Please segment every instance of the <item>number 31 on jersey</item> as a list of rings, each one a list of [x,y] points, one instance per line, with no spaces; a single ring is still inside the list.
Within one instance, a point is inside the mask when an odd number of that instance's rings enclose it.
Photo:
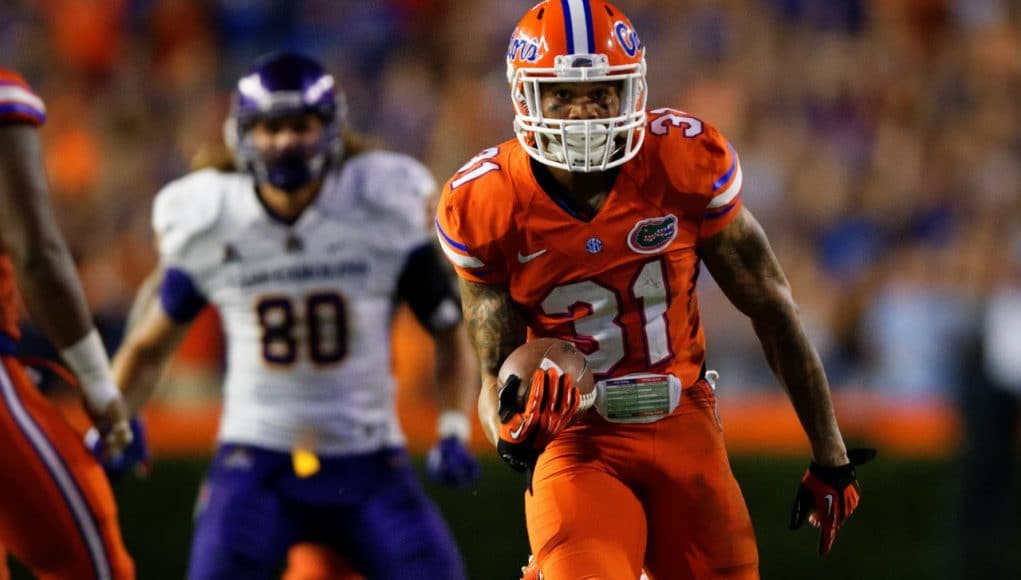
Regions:
[[[669,360],[673,355],[670,346],[667,310],[669,305],[669,288],[665,281],[664,264],[660,259],[643,264],[627,290],[626,298],[613,288],[592,280],[566,284],[553,288],[541,302],[542,313],[554,317],[567,317],[581,307],[589,314],[574,321],[574,343],[590,347],[584,349],[595,374],[607,374],[626,357],[625,329],[621,321],[621,313],[626,306],[624,300],[632,301],[640,307],[643,341],[647,366],[651,367]]]

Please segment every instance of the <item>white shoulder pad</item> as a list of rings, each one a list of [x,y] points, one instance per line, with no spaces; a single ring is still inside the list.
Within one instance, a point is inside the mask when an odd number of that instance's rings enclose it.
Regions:
[[[355,156],[345,162],[340,188],[348,195],[352,195],[364,210],[385,222],[394,222],[408,233],[427,232],[428,223],[426,207],[428,200],[436,191],[436,181],[426,167],[410,156],[398,153],[382,151],[371,151]]]
[[[223,174],[213,169],[204,169],[187,175],[168,184],[158,193],[153,204],[152,217],[152,225],[158,240],[160,254],[163,261],[173,263],[181,261],[189,246],[199,236],[214,226],[219,219],[229,179]]]

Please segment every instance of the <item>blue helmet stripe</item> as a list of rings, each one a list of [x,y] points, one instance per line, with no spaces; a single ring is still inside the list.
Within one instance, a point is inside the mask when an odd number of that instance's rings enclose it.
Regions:
[[[595,52],[594,37],[593,22],[590,3],[587,1],[583,1],[587,35],[588,37],[588,54],[594,54]]]
[[[575,51],[574,47],[573,24],[573,20],[570,7],[570,0],[561,0],[563,10],[565,17],[567,48],[567,52],[572,55]]]
[[[561,0],[564,11],[565,21],[567,32],[568,50],[569,54],[583,53],[591,55],[595,51],[591,9],[587,0]]]

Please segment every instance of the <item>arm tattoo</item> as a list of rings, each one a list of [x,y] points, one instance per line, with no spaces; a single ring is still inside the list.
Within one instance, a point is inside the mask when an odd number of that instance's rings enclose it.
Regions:
[[[460,285],[463,310],[468,333],[480,363],[480,370],[485,374],[496,376],[502,363],[513,350],[525,342],[527,328],[518,306],[512,302],[508,288],[504,285],[490,285],[461,280]]]
[[[721,289],[734,305],[750,318],[771,368],[788,393],[803,425],[814,445],[840,438],[830,400],[828,384],[820,358],[812,345],[802,324],[787,280],[760,225],[747,209],[742,209],[740,215],[718,234],[704,241],[699,248],[700,256]]]
[[[754,319],[757,310],[768,306],[778,298],[777,293],[789,293],[787,281],[770,247],[764,231],[748,210],[742,209],[740,215],[719,233],[701,244],[699,253],[716,282],[735,306],[744,313]]]

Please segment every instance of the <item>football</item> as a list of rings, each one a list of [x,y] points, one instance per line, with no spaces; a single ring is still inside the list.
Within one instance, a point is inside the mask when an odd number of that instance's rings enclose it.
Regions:
[[[521,380],[517,395],[519,408],[527,398],[531,378],[537,369],[547,366],[551,364],[572,377],[573,384],[578,388],[580,397],[578,414],[590,408],[595,399],[594,394],[595,382],[585,356],[571,342],[554,338],[538,338],[527,342],[513,351],[504,362],[499,371],[498,384],[501,389],[511,375],[517,375]]]

